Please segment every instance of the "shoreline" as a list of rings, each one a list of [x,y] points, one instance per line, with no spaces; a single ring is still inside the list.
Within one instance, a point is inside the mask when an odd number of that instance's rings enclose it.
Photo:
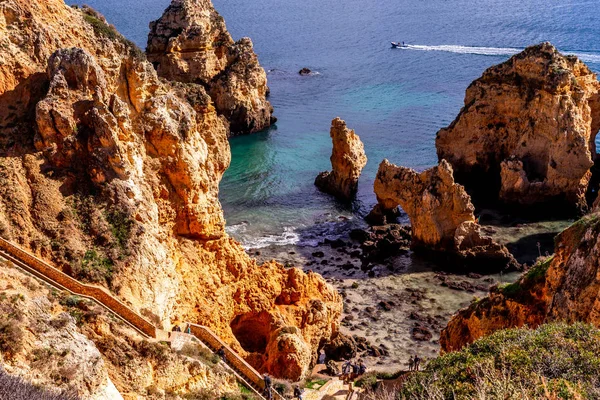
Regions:
[[[407,368],[409,357],[415,354],[426,360],[437,356],[440,350],[439,339],[441,330],[445,327],[451,316],[477,299],[487,295],[490,285],[512,283],[520,276],[519,272],[482,275],[472,273],[467,275],[444,272],[443,266],[433,261],[424,259],[411,251],[372,264],[373,268],[366,272],[361,269],[361,245],[346,234],[341,236],[344,245],[333,245],[323,239],[315,246],[298,244],[270,245],[245,251],[259,263],[274,260],[288,266],[318,273],[342,295],[344,304],[340,332],[345,335],[353,336],[362,350],[357,351],[357,356],[363,358],[369,370],[389,371]],[[516,223],[512,226],[484,225],[483,230],[516,252],[520,262],[531,264],[525,261],[552,248],[554,233],[568,225],[569,221],[560,220],[528,223]],[[539,250],[536,245],[538,241],[542,241]]]

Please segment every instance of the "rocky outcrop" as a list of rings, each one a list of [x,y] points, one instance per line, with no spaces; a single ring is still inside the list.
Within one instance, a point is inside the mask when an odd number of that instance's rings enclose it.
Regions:
[[[182,395],[190,392],[214,390],[215,398],[240,392],[234,375],[194,358],[194,349],[191,345],[176,353],[166,345],[145,340],[118,319],[93,302],[52,289],[5,263],[0,266],[0,303],[1,315],[0,351],[3,361],[1,369],[12,376],[19,376],[34,384],[50,390],[68,390],[77,392],[78,398],[91,400],[146,399],[164,398],[164,391]],[[121,389],[120,394],[115,385]]]
[[[147,49],[148,60],[155,66],[159,76],[174,81],[185,83],[196,83],[204,86],[214,102],[217,112],[222,115],[229,121],[231,135],[254,132],[264,129],[274,123],[275,119],[272,115],[273,109],[266,98],[269,92],[265,71],[259,64],[250,39],[245,37],[235,43],[226,28],[224,20],[214,8],[210,0],[173,0],[160,19],[151,23]]]
[[[385,160],[379,166],[374,186],[374,190],[378,201],[378,210],[391,210],[400,205],[410,218],[412,234],[412,247],[417,250],[421,249],[455,256],[457,262],[476,268],[480,262],[480,268],[489,271],[516,267],[517,263],[505,247],[496,243],[489,237],[483,235],[475,219],[473,206],[469,196],[461,185],[454,183],[452,167],[444,160],[437,166],[420,173],[408,168],[394,165]]]
[[[534,328],[546,322],[561,321],[572,323],[578,321],[600,326],[600,300],[599,296],[600,282],[600,214],[596,213],[585,217],[561,233],[556,240],[555,254],[540,261],[515,283],[495,288],[488,297],[474,303],[454,316],[442,332],[440,341],[443,351],[456,350],[481,337],[501,329],[524,326]]]
[[[73,9],[58,0],[7,0],[0,7],[0,89],[0,234],[80,280],[105,286],[132,309],[167,330],[176,322],[190,321],[208,326],[242,355],[257,360],[256,367],[264,371],[294,379],[307,370],[319,347],[338,331],[342,299],[318,274],[307,274],[272,262],[259,267],[227,233],[218,195],[218,184],[230,161],[226,122],[219,116],[204,85],[162,81],[144,55],[89,8]],[[289,346],[265,356],[265,350],[281,339],[273,333],[288,326]],[[263,328],[258,347],[246,346],[247,328],[258,324]]]
[[[454,169],[456,179],[476,195],[492,193],[491,199],[510,204],[532,205],[541,203],[558,202],[584,211],[587,207],[585,195],[591,176],[590,170],[596,158],[595,138],[600,128],[600,83],[587,66],[573,56],[563,56],[549,42],[528,48],[501,64],[490,68],[467,88],[463,109],[450,126],[437,132],[436,144],[439,160],[446,159]]]
[[[317,177],[314,184],[322,191],[333,195],[343,200],[351,200],[356,193],[361,172],[367,162],[367,158],[364,151],[364,147],[359,137],[354,131],[347,128],[345,122],[339,118],[335,118],[332,122],[330,133],[333,144],[333,149],[331,157],[332,171],[321,172]]]

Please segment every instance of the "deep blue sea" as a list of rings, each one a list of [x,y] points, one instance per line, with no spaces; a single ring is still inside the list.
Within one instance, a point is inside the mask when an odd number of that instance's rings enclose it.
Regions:
[[[231,140],[232,163],[221,184],[220,196],[230,232],[247,246],[303,241],[308,243],[357,223],[375,202],[372,187],[378,165],[384,157],[397,164],[423,169],[437,163],[434,141],[437,130],[449,124],[460,110],[466,87],[488,67],[501,62],[524,47],[548,40],[565,53],[576,53],[595,71],[600,71],[600,1],[562,0],[344,0],[310,0],[294,1],[272,0],[213,0],[215,7],[224,16],[229,30],[235,39],[245,36],[252,37],[261,64],[267,71],[277,125],[267,131]],[[349,207],[316,190],[313,183],[317,173],[330,168],[331,141],[328,134],[331,119],[340,116],[363,140],[369,161],[362,175],[356,202]],[[97,9],[126,36],[145,49],[149,21],[160,17],[169,0],[86,0],[87,4]],[[389,41],[404,41],[412,46],[408,49],[392,49]],[[318,73],[312,76],[299,76],[297,72],[305,66]]]

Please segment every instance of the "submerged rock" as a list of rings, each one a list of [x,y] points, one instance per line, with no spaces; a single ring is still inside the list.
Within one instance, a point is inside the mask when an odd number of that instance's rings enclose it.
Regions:
[[[380,164],[374,186],[379,208],[390,211],[400,205],[410,218],[412,235],[412,248],[417,250],[432,251],[452,256],[458,263],[487,272],[500,269],[515,268],[518,264],[505,247],[496,243],[489,237],[483,235],[474,215],[474,209],[469,196],[461,185],[455,183],[450,165],[444,160],[437,166],[420,173],[408,168],[396,166],[385,160]]]
[[[266,99],[269,93],[266,74],[253,50],[252,40],[244,37],[235,43],[226,28],[224,20],[214,8],[210,0],[173,0],[160,19],[151,23],[147,49],[147,58],[155,67],[160,77],[184,83],[198,83],[205,86],[213,101],[218,113],[225,116],[229,122],[231,135],[260,131],[274,123],[273,108]]]
[[[364,147],[359,137],[354,131],[347,128],[345,122],[338,117],[332,121],[330,132],[333,144],[333,149],[331,157],[332,171],[321,172],[317,177],[314,184],[322,191],[333,195],[343,200],[351,200],[356,193],[361,172],[367,162],[367,158],[364,151]]]
[[[548,42],[528,48],[501,64],[490,68],[467,88],[463,109],[450,126],[438,132],[436,142],[438,157],[446,160],[452,165],[457,180],[480,197],[485,194],[491,202],[498,199],[503,203],[529,205],[551,202],[559,202],[581,210],[587,209],[585,196],[596,154],[595,138],[600,128],[600,83],[587,66],[573,56],[563,56]],[[550,210],[556,214],[556,207]]]
[[[596,213],[585,217],[561,233],[556,240],[555,255],[542,259],[515,283],[501,287],[495,286],[487,297],[458,312],[449,322],[447,326],[442,332],[440,342],[443,351],[454,351],[479,338],[501,329],[526,326],[534,328],[544,323],[555,321],[565,321],[570,323],[578,321],[600,326],[600,297],[598,289],[600,285],[600,214]]]

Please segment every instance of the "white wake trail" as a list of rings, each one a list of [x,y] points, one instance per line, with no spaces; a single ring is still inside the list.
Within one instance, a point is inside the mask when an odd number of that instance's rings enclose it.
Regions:
[[[520,52],[524,49],[522,48],[483,47],[452,45],[437,45],[433,46],[423,45],[408,45],[402,49],[410,50],[425,51],[439,51],[460,54],[468,54],[492,56],[511,56]],[[600,54],[587,53],[583,52],[576,52],[562,51],[563,54],[576,56],[581,60],[585,62],[600,63]]]

